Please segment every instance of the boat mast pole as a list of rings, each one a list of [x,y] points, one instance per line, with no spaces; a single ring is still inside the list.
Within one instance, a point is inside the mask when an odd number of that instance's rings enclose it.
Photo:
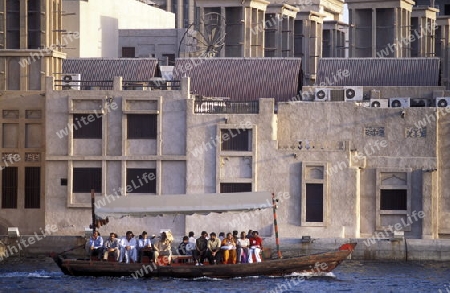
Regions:
[[[277,223],[277,215],[276,211],[277,207],[276,203],[277,201],[275,198],[275,196],[273,192],[272,194],[273,211],[274,223],[275,236],[277,252],[278,258],[282,259],[282,256],[279,245],[278,224]]]
[[[94,202],[95,198],[94,193],[94,189],[91,189],[91,203],[92,219],[92,232],[94,233],[96,228],[95,225],[95,207]]]

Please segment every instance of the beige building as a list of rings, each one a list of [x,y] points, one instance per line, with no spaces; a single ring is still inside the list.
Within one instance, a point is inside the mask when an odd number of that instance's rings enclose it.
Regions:
[[[450,224],[446,218],[448,197],[446,193],[446,126],[449,108],[423,107],[367,107],[357,101],[331,102],[287,100],[276,104],[271,98],[250,102],[201,98],[191,95],[191,86],[218,82],[214,77],[206,81],[191,80],[183,77],[179,88],[125,91],[121,79],[115,77],[113,90],[56,91],[49,77],[46,106],[47,127],[46,210],[46,224],[57,224],[60,235],[79,235],[90,222],[90,188],[96,189],[96,203],[105,205],[121,193],[131,197],[136,194],[161,197],[179,194],[262,191],[274,192],[279,199],[278,222],[281,237],[297,239],[307,235],[313,238],[366,238],[381,232],[388,240],[393,234],[389,227],[397,226],[408,239],[443,239],[450,235]],[[99,228],[102,233],[112,230],[122,233],[130,229],[134,231],[169,229],[178,237],[191,231],[259,230],[264,237],[273,237],[273,224],[269,212],[233,213],[185,216],[164,215],[159,217],[110,219],[108,226]],[[431,99],[439,93],[443,94],[443,87],[437,86],[438,73],[435,59],[429,61],[431,68],[422,74],[425,84],[419,87],[364,86],[362,92],[379,91],[381,100],[390,101],[390,97],[407,96],[422,99]],[[236,87],[254,70],[253,66],[229,77]],[[191,60],[196,66],[186,76],[193,76],[195,70],[208,70],[208,60]],[[276,67],[280,60],[261,58]],[[292,70],[289,80],[297,79],[299,74]],[[79,129],[69,130],[72,123]],[[223,58],[222,68],[229,61]],[[223,89],[218,88],[217,98]],[[145,178],[154,178],[147,183]]]
[[[61,64],[66,55],[60,51],[66,37],[61,34],[61,16],[53,11],[61,11],[61,0],[45,0],[23,1],[0,1],[0,22],[2,29],[0,36],[0,75],[1,143],[1,153],[2,161],[1,165],[0,234],[5,235],[8,227],[19,227],[22,233],[31,233],[45,227],[45,194],[44,190],[45,178],[45,83],[45,77],[61,72]]]
[[[78,38],[66,43],[62,51],[69,57],[74,58],[97,57],[116,58],[122,55],[118,49],[119,29],[150,29],[175,28],[175,14],[165,11],[136,0],[108,0],[108,2],[97,0],[87,1],[75,0],[62,0],[63,9],[62,18],[62,29],[65,34],[77,34]]]

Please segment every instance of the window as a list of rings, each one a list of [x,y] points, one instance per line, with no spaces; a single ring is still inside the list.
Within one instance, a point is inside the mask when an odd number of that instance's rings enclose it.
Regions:
[[[128,136],[127,134],[128,139],[156,139],[157,127],[157,114],[127,114],[127,130]]]
[[[380,191],[380,209],[383,210],[407,210],[407,190],[405,189],[383,189],[381,190]]]
[[[252,190],[252,184],[250,183],[221,183],[220,186],[220,192],[223,193],[230,193],[247,192],[251,192]]]
[[[102,168],[73,168],[73,193],[90,193],[92,188],[97,194],[102,192]]]
[[[323,222],[323,184],[306,184],[306,222]]]
[[[73,114],[73,139],[102,139],[102,116],[95,114]]]
[[[168,66],[174,66],[175,64],[175,54],[162,54],[163,60],[163,62],[162,63],[167,65]]]
[[[221,148],[222,151],[251,151],[252,139],[252,129],[222,129],[221,132],[221,141],[222,139]]]
[[[40,191],[41,187],[40,182],[41,182],[40,175],[40,167],[25,167],[25,208],[29,209],[33,208],[38,209],[40,208]]]
[[[6,0],[6,13],[7,11],[6,20],[6,49],[20,49],[20,1],[14,0]]]
[[[41,44],[40,40],[41,32],[41,21],[40,4],[40,0],[28,0],[28,37],[28,49],[36,49],[40,48]]]
[[[156,169],[127,169],[126,179],[127,189],[127,193],[156,193]]]
[[[329,221],[329,217],[327,211],[328,196],[327,191],[328,180],[327,175],[329,170],[326,162],[302,162],[301,195],[301,226],[318,227],[326,226]]]
[[[135,47],[122,47],[122,58],[135,58]]]
[[[18,167],[6,167],[2,172],[2,208],[9,209],[17,209],[17,202],[18,180]]]
[[[444,15],[450,15],[450,6],[449,4],[445,4],[444,7]]]

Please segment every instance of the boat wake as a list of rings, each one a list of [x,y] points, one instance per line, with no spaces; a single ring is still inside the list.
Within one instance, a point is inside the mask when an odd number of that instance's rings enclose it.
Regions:
[[[307,278],[316,277],[325,277],[336,278],[335,274],[332,272],[313,272],[315,273],[309,272],[301,272],[299,273],[295,272],[288,275],[285,275],[285,277],[303,277]]]
[[[59,272],[35,271],[37,272],[13,272],[1,273],[0,278],[54,278],[61,277],[61,273]]]

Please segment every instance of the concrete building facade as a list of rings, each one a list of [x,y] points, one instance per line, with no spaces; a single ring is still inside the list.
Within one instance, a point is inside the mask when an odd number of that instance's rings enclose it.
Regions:
[[[97,57],[103,57],[116,58],[122,55],[117,50],[119,42],[119,29],[150,29],[175,28],[175,15],[171,13],[135,0],[110,0],[106,6],[104,1],[96,0],[92,1],[68,0],[63,0],[62,2],[64,13],[62,13],[63,19],[63,24],[62,29],[67,33],[75,33],[79,35],[79,38],[67,44],[63,50],[70,58]]]

